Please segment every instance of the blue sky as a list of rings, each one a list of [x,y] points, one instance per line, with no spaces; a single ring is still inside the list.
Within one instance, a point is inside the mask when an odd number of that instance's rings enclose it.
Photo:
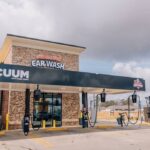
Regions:
[[[107,60],[107,62],[98,60],[94,60],[89,58],[90,59],[87,59],[83,57],[83,59],[81,56],[80,61],[80,71],[87,72],[106,74],[113,74],[112,70],[113,66],[113,64],[108,62]]]

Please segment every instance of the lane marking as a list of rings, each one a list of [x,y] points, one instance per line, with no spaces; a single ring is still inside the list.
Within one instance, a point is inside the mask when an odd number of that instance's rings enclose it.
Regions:
[[[31,133],[33,134],[30,133],[29,137],[33,139],[30,139],[39,144],[40,144],[46,148],[51,148],[54,146],[49,142],[45,140],[47,139],[42,139],[42,137],[36,134]]]
[[[4,136],[5,135],[5,131],[0,131],[0,136]]]
[[[43,130],[47,132],[50,131],[67,131],[69,129],[67,128],[61,128],[63,127],[59,128],[58,127],[56,128],[47,128]]]
[[[109,129],[117,127],[114,125],[100,125],[95,127],[97,129]]]

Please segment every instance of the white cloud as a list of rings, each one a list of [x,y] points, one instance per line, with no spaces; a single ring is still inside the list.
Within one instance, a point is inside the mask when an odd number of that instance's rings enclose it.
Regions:
[[[149,20],[150,12],[150,0],[112,0],[114,1],[106,0],[61,0],[63,1],[57,0],[0,0],[0,46],[5,36],[8,32],[9,33],[56,41],[77,44],[87,47],[87,51],[81,55],[81,58],[85,58],[87,62],[89,62],[88,57],[94,62],[96,60],[105,61],[111,64],[115,61],[121,61],[121,63],[116,63],[113,68],[113,73],[120,75],[135,77],[143,77],[146,81],[147,90],[150,90],[150,68],[146,67],[143,68],[138,65],[144,62],[144,66],[150,66],[149,60],[150,52],[150,41],[149,43],[150,35],[150,18]],[[96,63],[95,72],[104,72],[104,67],[108,67],[108,64],[104,65],[101,63]],[[138,63],[135,62],[123,63],[122,62],[127,62],[135,59]],[[94,66],[91,70],[94,72]],[[109,67],[105,70],[111,70]]]
[[[120,62],[116,63],[113,67],[113,73],[117,75],[127,76],[132,77],[143,78],[145,80],[146,84],[146,92],[142,93],[144,92],[140,93],[140,94],[143,100],[144,100],[144,97],[150,95],[150,83],[149,85],[150,81],[150,68],[146,67],[143,67],[139,66],[137,62],[133,62],[123,63]]]
[[[113,66],[113,71],[115,74],[127,76],[140,78],[144,78],[147,82],[148,79],[150,82],[150,68],[146,67],[142,67],[137,64],[139,63],[133,62],[123,63],[119,62],[117,63]]]
[[[75,44],[87,47],[87,51],[81,56],[95,60],[95,59],[103,61],[122,61],[126,62],[132,60],[138,61],[145,60],[149,61],[150,51],[150,41],[149,43],[150,35],[150,18],[149,20],[150,12],[150,0],[112,0],[114,1],[106,0],[62,0],[0,0],[0,44],[6,34],[6,33],[10,33],[33,37],[41,38],[49,40]]]
[[[7,33],[17,34],[20,35],[33,37],[40,38],[44,38],[46,39],[51,36],[54,36],[53,32],[54,24],[54,20],[52,16],[48,19],[45,15],[44,16],[41,12],[36,6],[34,3],[34,1],[23,1],[25,0],[13,1],[7,0],[5,1],[1,0],[0,3],[0,34],[1,32],[0,41],[0,45]]]
[[[137,70],[137,66],[136,62],[123,63],[119,62],[117,63],[113,66],[113,69],[114,73],[121,75],[133,77],[138,77],[139,76],[139,72]]]

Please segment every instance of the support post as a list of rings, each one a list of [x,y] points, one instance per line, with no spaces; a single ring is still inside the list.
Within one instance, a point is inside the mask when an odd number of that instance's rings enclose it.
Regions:
[[[26,89],[25,94],[25,114],[23,120],[23,131],[25,136],[27,136],[29,132],[30,124],[30,89]]]
[[[53,120],[53,128],[56,128],[56,120]]]
[[[3,91],[0,91],[0,130],[2,130],[2,128],[3,124],[2,126],[3,123],[2,118],[3,120],[2,115],[2,107],[3,103],[2,105],[3,101]]]
[[[8,131],[9,127],[9,114],[6,114],[6,131]]]
[[[2,111],[3,99],[3,91],[0,91],[0,116],[2,116]]]
[[[85,107],[88,111],[88,98],[87,95],[88,97],[87,93],[83,92],[82,93],[82,104],[84,109]]]
[[[29,117],[30,115],[30,89],[26,89],[25,96],[25,117]]]
[[[45,129],[46,127],[46,121],[44,120],[42,120],[42,128]]]
[[[83,105],[82,112],[82,128],[88,128],[88,100],[87,93],[82,92],[82,107]]]

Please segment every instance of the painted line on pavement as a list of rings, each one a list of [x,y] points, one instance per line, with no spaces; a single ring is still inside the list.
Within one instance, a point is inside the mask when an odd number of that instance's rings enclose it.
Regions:
[[[69,129],[67,128],[47,128],[45,129],[43,130],[48,132],[49,131],[67,131]]]
[[[30,139],[39,144],[40,144],[46,148],[48,148],[48,149],[53,147],[53,145],[49,142],[44,139],[42,139],[42,137],[36,134],[32,134],[32,133],[28,136],[33,139]]]
[[[97,129],[111,129],[117,127],[114,125],[100,125],[95,127]]]
[[[0,131],[0,136],[4,136],[6,132],[4,131]]]

